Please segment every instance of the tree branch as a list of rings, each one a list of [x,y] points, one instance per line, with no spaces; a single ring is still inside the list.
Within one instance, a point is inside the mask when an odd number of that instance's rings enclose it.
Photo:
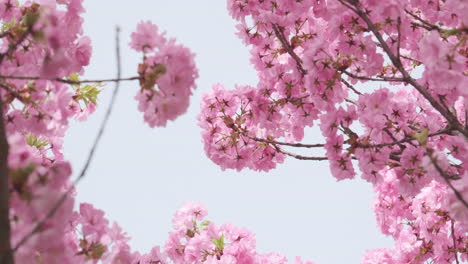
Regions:
[[[417,24],[415,25],[420,26],[430,31],[432,30],[436,30],[440,32],[441,30],[441,28],[435,25],[431,24],[428,22],[424,20],[415,14],[411,12],[406,9],[403,11],[415,19],[421,22],[423,24],[418,24],[413,22],[412,24]]]
[[[417,140],[413,137],[407,137],[405,138],[400,140],[387,143],[375,144],[374,145],[370,144],[364,145],[365,144],[360,144],[357,146],[364,148],[382,148],[380,147],[390,146],[399,145],[403,143],[407,143],[412,141],[416,141]],[[436,132],[428,134],[428,138],[435,136],[446,134],[450,134],[449,133],[454,130],[450,127],[447,127]]]
[[[402,18],[398,17],[397,22],[397,34],[398,32],[397,39],[397,55],[398,61],[399,59],[401,63],[400,49],[401,43],[401,19]]]
[[[340,71],[349,77],[360,80],[375,81],[390,82],[388,81],[395,82],[403,82],[406,81],[402,78],[395,77],[379,76],[379,78],[375,78],[371,77],[363,76],[356,75],[347,71]]]
[[[328,158],[326,157],[315,157],[305,156],[293,153],[286,151],[275,145],[274,144],[275,149],[279,152],[286,155],[294,158],[300,160],[312,160],[319,161],[328,160]]]
[[[341,82],[344,84],[356,94],[358,95],[362,95],[362,93],[360,92],[353,86],[345,80],[342,78],[341,77]]]
[[[453,219],[450,219],[451,223],[451,235],[453,243],[454,251],[454,255],[456,263],[457,264],[459,264],[459,261],[457,251],[459,250],[457,250],[455,234],[454,223]]]
[[[243,133],[245,136],[255,141],[260,142],[272,144],[276,145],[280,145],[293,147],[304,148],[318,148],[326,146],[323,144],[309,144],[293,143],[281,142],[273,140],[269,140],[256,137],[249,136],[247,133]]]
[[[432,164],[433,164],[437,171],[440,175],[445,181],[450,188],[454,193],[458,200],[462,202],[466,209],[468,209],[468,204],[459,191],[455,189],[450,180],[451,177],[438,165],[437,161],[428,150],[427,153],[427,154],[430,159]]]
[[[95,152],[104,132],[112,112],[116,99],[119,90],[121,75],[121,67],[120,42],[119,36],[120,30],[119,26],[116,29],[116,45],[117,67],[117,76],[115,84],[115,88],[112,95],[111,100],[104,117],[97,135],[92,146],[85,163],[79,175],[74,182],[54,205],[51,209],[27,234],[17,243],[13,249],[14,252],[25,243],[36,233],[41,230],[43,226],[47,220],[54,216],[63,203],[68,197],[74,188],[86,175],[88,169],[93,159]]]
[[[294,51],[294,49],[293,49],[284,35],[283,31],[280,29],[278,25],[272,23],[272,27],[274,31],[276,36],[280,41],[283,47],[294,60],[295,60],[297,68],[301,72],[302,76],[306,75],[307,71],[303,68],[302,63],[302,61]]]
[[[26,80],[42,80],[55,81],[64,83],[69,84],[76,84],[91,83],[112,82],[116,82],[138,80],[141,78],[138,76],[123,78],[100,79],[92,80],[83,80],[77,81],[61,78],[47,78],[35,76],[16,76],[4,75],[0,75],[0,79],[5,79]]]

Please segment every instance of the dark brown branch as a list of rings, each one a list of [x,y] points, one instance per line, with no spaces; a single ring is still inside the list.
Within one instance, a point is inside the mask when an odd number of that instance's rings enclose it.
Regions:
[[[401,60],[400,50],[401,42],[401,19],[402,18],[398,17],[397,22],[397,35],[398,33],[397,38],[397,56],[398,60],[402,61]]]
[[[411,12],[406,9],[405,8],[405,13],[406,13],[415,19],[421,22],[423,24],[413,23],[415,22],[411,23],[414,24],[418,26],[422,27],[430,31],[432,30],[436,30],[440,32],[442,30],[441,28],[426,21],[421,18],[415,14]]]
[[[18,76],[0,75],[0,79],[6,79],[27,80],[42,80],[55,81],[70,84],[76,84],[91,83],[112,82],[131,81],[140,79],[141,78],[137,76],[125,78],[101,79],[91,80],[83,80],[77,81],[61,78],[48,78],[33,76]]]
[[[3,104],[0,92],[0,264],[13,264],[14,262],[10,239],[11,237],[10,229],[9,210],[9,187],[8,164],[9,145],[8,144],[5,126],[3,116]]]
[[[312,160],[319,161],[328,160],[328,158],[326,157],[315,157],[305,156],[289,152],[284,150],[277,146],[274,146],[277,151],[281,153],[299,160]]]
[[[467,129],[468,131],[468,109],[465,109],[465,129]]]
[[[400,54],[400,57],[405,59],[413,61],[419,64],[422,64],[422,62],[410,57],[403,55]]]
[[[349,103],[356,105],[358,104],[354,101],[350,99],[346,98],[344,100]]]
[[[453,243],[454,251],[454,255],[456,263],[457,264],[459,264],[459,261],[457,252],[456,239],[455,234],[454,223],[453,219],[449,220],[451,221],[451,235]]]
[[[358,95],[362,95],[362,93],[360,92],[352,85],[345,80],[341,78],[341,82],[344,84],[356,94]]]
[[[411,24],[415,29],[415,27],[419,27],[425,29],[429,31],[434,30],[430,27],[426,26],[426,25],[415,22],[411,22]]]
[[[63,203],[68,197],[74,188],[86,175],[88,169],[92,161],[98,146],[106,127],[112,112],[117,96],[119,90],[120,82],[116,81],[115,84],[115,88],[112,95],[111,100],[104,117],[97,135],[92,146],[85,163],[79,175],[74,182],[54,205],[51,209],[27,234],[17,243],[13,249],[14,252],[21,246],[25,243],[36,233],[42,229],[42,227],[47,220],[54,216]],[[121,78],[121,67],[120,42],[119,36],[120,30],[119,26],[116,29],[116,45],[117,67],[117,76],[116,80],[120,80]]]
[[[289,44],[289,42],[284,35],[283,31],[276,24],[272,24],[272,27],[274,31],[276,36],[280,41],[283,47],[294,60],[295,60],[297,68],[300,71],[303,76],[307,74],[307,71],[304,69],[302,65],[302,61],[294,51],[293,47]]]
[[[408,83],[412,85],[442,116],[446,119],[448,123],[461,133],[468,139],[468,130],[465,130],[456,117],[435,100],[435,98],[421,85],[414,79],[410,75],[404,68],[399,58],[395,55],[391,49],[384,40],[382,36],[358,2],[353,0],[347,0],[348,3],[352,4],[355,8],[356,14],[364,20],[370,30],[378,40],[381,46],[395,67],[399,70],[403,77],[403,81]]]
[[[272,144],[276,145],[280,145],[293,147],[304,148],[318,148],[326,146],[323,144],[310,144],[292,143],[281,142],[277,141],[264,139],[247,135],[247,133],[243,134],[243,135],[255,141]]]
[[[358,12],[352,7],[354,6],[349,5],[349,4],[342,0],[338,0],[339,2],[348,8],[354,11],[354,12]],[[353,1],[349,1],[349,0],[347,1],[350,2],[353,4],[354,4]]]

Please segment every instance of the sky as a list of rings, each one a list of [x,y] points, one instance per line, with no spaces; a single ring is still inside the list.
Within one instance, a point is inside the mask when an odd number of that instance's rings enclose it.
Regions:
[[[249,229],[256,234],[257,248],[260,253],[276,252],[286,255],[291,261],[296,255],[321,264],[359,263],[366,249],[392,247],[392,241],[378,232],[372,207],[372,186],[360,179],[337,182],[331,175],[327,162],[300,161],[289,158],[269,173],[249,171],[223,171],[206,157],[196,119],[202,95],[218,82],[232,89],[235,84],[257,84],[256,74],[249,62],[248,49],[235,34],[235,21],[228,15],[225,0],[135,0],[131,1],[113,0],[83,1],[86,9],[84,31],[93,40],[93,56],[85,76],[89,78],[112,78],[116,76],[115,37],[115,25],[122,27],[121,38],[123,77],[136,76],[141,55],[131,51],[128,45],[130,35],[140,20],[149,20],[197,54],[195,59],[200,75],[188,112],[163,128],[150,128],[143,120],[143,114],[137,110],[137,103],[134,98],[139,88],[137,82],[123,82],[112,116],[88,173],[77,187],[77,201],[90,203],[106,212],[106,217],[111,221],[116,221],[132,237],[131,248],[144,253],[156,245],[163,246],[171,228],[171,220],[175,211],[188,201],[204,204],[209,212],[207,219],[219,224],[229,223]],[[76,175],[83,165],[107,106],[114,86],[110,84],[103,88],[96,113],[85,123],[74,122],[65,139],[65,157],[71,161]],[[311,143],[324,142],[317,128],[307,129],[305,142]]]

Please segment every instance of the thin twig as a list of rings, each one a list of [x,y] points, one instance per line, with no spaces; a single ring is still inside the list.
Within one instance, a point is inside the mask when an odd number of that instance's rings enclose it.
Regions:
[[[342,78],[341,77],[341,82],[344,84],[355,93],[358,95],[362,95],[362,93],[358,91],[355,87]]]
[[[436,30],[440,32],[442,30],[441,28],[426,21],[421,18],[415,14],[411,12],[406,9],[405,8],[405,12],[412,17],[417,20],[424,24],[421,25],[413,22],[412,24],[417,24],[417,25],[422,27],[430,31],[431,30]]]
[[[402,78],[396,77],[394,77],[380,76],[377,78],[356,75],[350,72],[346,71],[341,71],[341,72],[350,77],[355,79],[372,81],[393,82],[402,82],[406,81]]]
[[[348,8],[354,11],[355,12],[357,11],[350,5],[344,1],[343,0],[339,0],[339,2]]]
[[[398,141],[388,142],[390,143],[373,144],[375,145],[369,144],[359,144],[359,147],[366,148],[382,148],[380,147],[390,146],[399,145],[403,143],[407,143],[412,141],[416,141],[416,138],[412,137],[405,137],[405,138]],[[436,132],[428,134],[428,138],[440,135],[447,134],[449,134],[452,130],[453,132],[453,128],[449,127],[447,127]]]
[[[4,75],[0,75],[0,79],[6,79],[27,80],[42,80],[55,81],[70,84],[94,83],[109,82],[114,82],[129,81],[138,80],[141,78],[137,76],[124,78],[113,78],[107,79],[85,80],[80,80],[78,81],[61,78],[49,78],[34,76],[16,76]]]
[[[454,252],[454,253],[456,264],[459,264],[459,261],[457,252],[456,241],[455,234],[454,223],[453,219],[450,219],[451,223],[451,234],[453,242]]]
[[[468,131],[468,109],[465,109],[465,127]]]
[[[300,160],[312,160],[319,161],[328,160],[328,158],[326,157],[315,157],[305,156],[289,152],[282,149],[278,146],[274,145],[275,149],[279,152],[286,155],[294,158]]]
[[[413,61],[419,64],[422,64],[422,62],[408,56],[402,55],[400,53],[400,57],[406,59]]]
[[[434,166],[440,175],[445,181],[450,188],[454,193],[458,200],[461,201],[464,206],[468,209],[468,204],[464,199],[460,192],[457,190],[455,188],[452,184],[450,180],[451,177],[438,165],[437,160],[433,157],[431,153],[427,152],[428,157],[430,158],[431,162]]]
[[[413,25],[413,31],[415,27],[419,27],[425,29],[429,31],[434,30],[430,27],[426,26],[426,25],[415,22],[411,22],[412,27]]]
[[[401,19],[402,18],[398,17],[397,22],[397,33],[398,31],[397,40],[397,56],[398,60],[402,61],[401,60],[400,52],[401,38]]]
[[[250,136],[246,133],[242,135],[244,135],[249,138],[255,141],[272,144],[279,145],[294,147],[303,148],[318,148],[326,146],[323,144],[310,144],[294,143],[290,143],[277,141],[273,140],[269,140]]]
[[[357,105],[357,104],[354,100],[347,98],[344,99],[344,100],[349,103],[354,104],[352,105]]]
[[[288,53],[295,61],[296,62],[296,66],[303,76],[307,74],[307,71],[303,68],[302,63],[302,61],[294,51],[294,49],[293,49],[284,35],[284,32],[280,29],[278,25],[272,23],[272,27],[274,31],[276,36],[280,41],[283,47]]]
[[[38,222],[36,224],[15,246],[13,249],[14,253],[21,246],[25,243],[36,233],[41,230],[43,226],[47,220],[54,216],[63,203],[68,197],[76,185],[84,178],[91,163],[93,159],[95,152],[105,130],[107,124],[111,115],[116,99],[119,89],[120,81],[115,81],[115,88],[112,95],[111,100],[104,117],[97,135],[92,146],[85,163],[79,175],[75,180],[73,185],[72,185],[66,190],[58,201],[54,205],[50,211]],[[117,67],[117,76],[116,80],[120,80],[121,76],[121,62],[119,38],[120,29],[118,26],[116,29],[116,45]]]

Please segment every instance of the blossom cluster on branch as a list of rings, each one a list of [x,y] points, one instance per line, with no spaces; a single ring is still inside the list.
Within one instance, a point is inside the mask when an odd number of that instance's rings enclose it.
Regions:
[[[166,39],[163,34],[157,34],[158,30],[157,26],[148,21],[138,24],[136,32],[132,33],[132,40],[130,44],[132,48],[145,54],[143,63],[139,65],[138,70],[141,88],[136,97],[139,103],[138,107],[140,111],[144,112],[144,119],[151,127],[158,126],[165,126],[167,121],[176,119],[177,117],[186,112],[189,105],[189,99],[192,94],[192,89],[196,89],[195,80],[198,76],[198,72],[195,66],[194,60],[194,56],[189,49],[181,45],[176,44],[175,39]]]
[[[1,202],[0,263],[96,263],[101,260],[105,263],[154,263],[152,258],[158,254],[157,248],[148,254],[129,253],[128,239],[116,224],[110,226],[101,211],[88,204],[80,204],[78,212],[74,206],[75,186],[71,179],[72,171],[70,164],[62,154],[63,137],[67,131],[71,119],[84,120],[95,110],[102,81],[118,82],[126,80],[139,80],[141,88],[136,97],[145,120],[151,126],[165,126],[168,120],[173,120],[186,111],[195,81],[198,76],[192,53],[188,49],[159,33],[157,27],[149,22],[141,22],[131,37],[131,47],[144,55],[143,61],[138,67],[137,77],[100,80],[81,80],[80,76],[84,74],[84,66],[89,65],[91,54],[91,41],[82,31],[84,9],[81,0],[65,0],[55,1],[45,0],[23,1],[1,0],[0,5],[0,18],[2,22],[0,37],[0,124],[2,162],[5,153],[7,160],[0,167],[7,166],[7,170],[1,170],[2,185]],[[131,259],[123,259],[127,252]]]
[[[467,57],[468,25],[466,1],[439,1],[393,0],[389,1],[357,0],[300,1],[290,0],[228,0],[228,8],[232,17],[238,21],[238,36],[250,47],[251,61],[260,79],[256,86],[238,85],[231,91],[217,83],[203,98],[199,119],[206,155],[223,169],[248,169],[269,171],[288,157],[304,160],[328,160],[332,174],[337,180],[352,179],[357,175],[374,185],[376,195],[374,208],[379,226],[383,233],[395,238],[395,248],[368,251],[362,263],[424,263],[429,260],[438,263],[457,263],[468,260],[468,202],[467,184],[468,180],[468,82]],[[304,143],[304,134],[307,128],[317,126],[324,137],[324,142]],[[311,155],[303,155],[308,150]]]

